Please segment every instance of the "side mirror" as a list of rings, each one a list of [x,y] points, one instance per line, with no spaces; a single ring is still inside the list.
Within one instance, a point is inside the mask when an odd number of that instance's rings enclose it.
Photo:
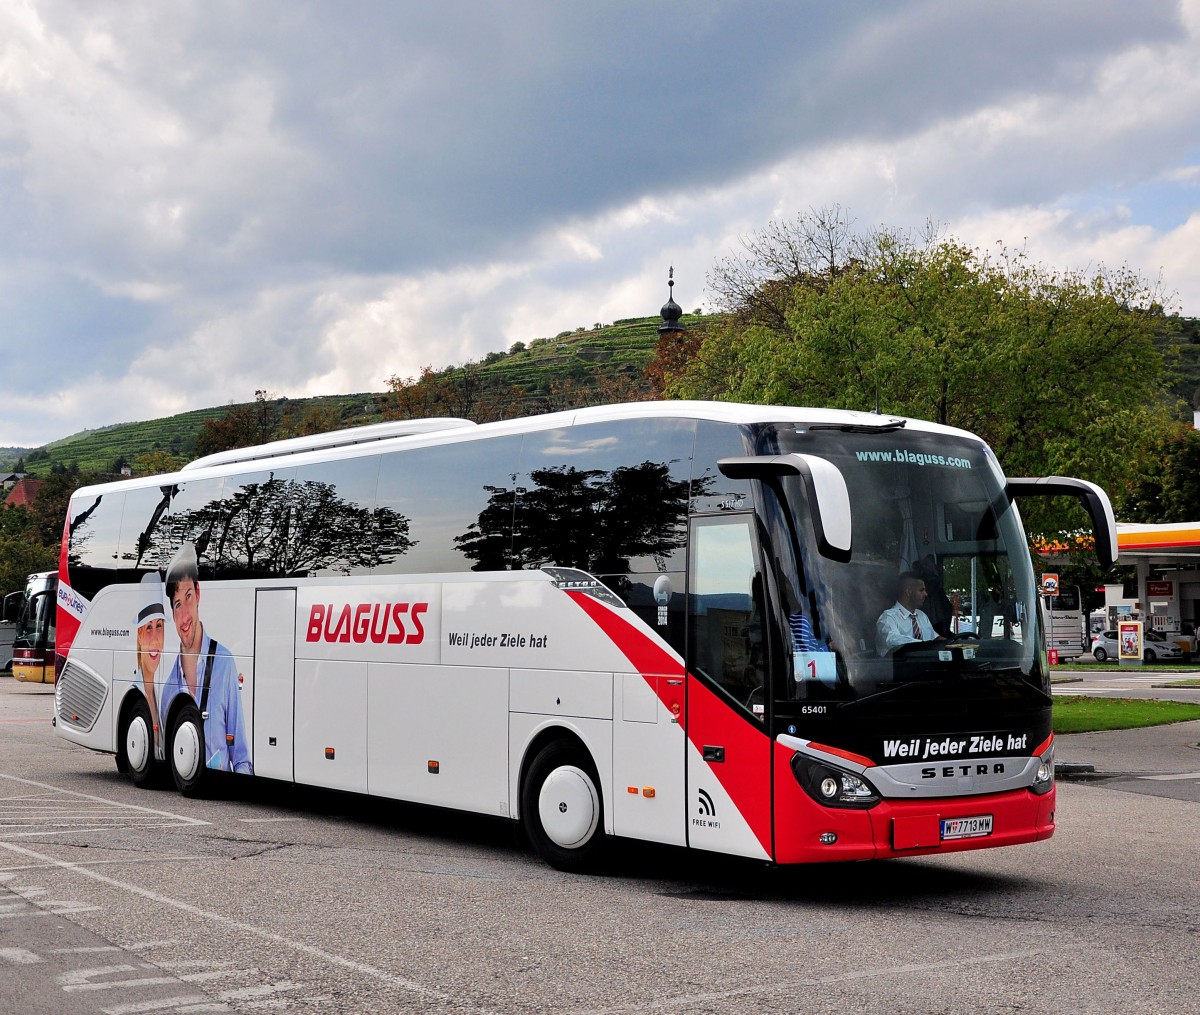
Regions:
[[[835,464],[817,456],[795,453],[783,455],[721,458],[717,465],[723,475],[733,479],[754,479],[777,485],[780,477],[794,475],[802,478],[819,552],[826,557],[844,562],[851,558],[851,513],[848,491],[844,477]]]
[[[1053,476],[1038,478],[1011,478],[1007,480],[1006,491],[1009,500],[1022,496],[1072,496],[1078,499],[1091,518],[1095,537],[1095,546],[1100,565],[1103,570],[1111,568],[1116,561],[1118,552],[1115,516],[1109,498],[1102,488],[1091,482],[1074,478]]]

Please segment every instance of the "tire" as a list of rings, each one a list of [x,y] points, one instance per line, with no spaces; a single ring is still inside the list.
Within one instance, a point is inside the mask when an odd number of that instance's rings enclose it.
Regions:
[[[1098,647],[1093,650],[1093,654],[1097,662],[1104,663],[1108,657],[1106,650],[1101,647]]]
[[[202,795],[206,772],[203,718],[195,704],[189,701],[177,710],[174,717],[168,742],[171,772],[176,787],[184,796],[197,797]]]
[[[582,749],[567,741],[554,741],[540,751],[528,769],[521,790],[521,815],[526,834],[537,854],[554,868],[568,872],[584,872],[596,869],[604,855],[607,844],[603,824],[603,807],[598,778],[591,760]]]
[[[1155,651],[1152,649],[1146,648],[1143,653],[1143,662],[1154,662],[1157,658]]]
[[[143,698],[138,697],[127,711],[120,732],[120,742],[118,746],[118,769],[128,774],[135,785],[146,789],[154,781],[157,767],[154,757],[154,733],[148,705]]]

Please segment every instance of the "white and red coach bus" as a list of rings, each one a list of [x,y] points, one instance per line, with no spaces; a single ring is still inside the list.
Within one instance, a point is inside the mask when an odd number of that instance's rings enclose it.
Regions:
[[[200,459],[178,473],[79,489],[71,501],[60,562],[56,731],[69,741],[109,754],[140,783],[164,765],[184,793],[202,792],[211,768],[506,817],[522,823],[539,854],[563,870],[591,865],[611,835],[789,863],[903,856],[1030,842],[1053,834],[1055,802],[1050,684],[1035,578],[1014,495],[1075,495],[1093,516],[1102,565],[1112,560],[1116,531],[1107,497],[1095,485],[1072,479],[1006,479],[991,451],[973,434],[914,420],[836,410],[666,401],[609,406],[483,425],[444,419],[289,441]],[[895,602],[896,577],[918,565],[935,595],[970,605],[978,624],[881,654],[876,619]]]

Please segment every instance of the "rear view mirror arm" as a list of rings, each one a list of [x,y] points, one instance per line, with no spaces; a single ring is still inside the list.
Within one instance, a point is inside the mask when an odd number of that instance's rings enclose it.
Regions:
[[[1052,476],[1037,478],[1009,478],[1006,484],[1006,492],[1010,501],[1020,496],[1071,496],[1077,498],[1092,520],[1097,557],[1102,570],[1108,570],[1116,562],[1118,551],[1115,516],[1109,498],[1102,488],[1089,481],[1067,477]]]
[[[769,483],[778,494],[782,503],[787,503],[780,481],[783,476],[799,476],[802,482],[809,508],[818,550],[822,556],[844,562],[851,558],[851,516],[848,492],[844,477],[834,464],[817,456],[798,454],[722,458],[717,462],[721,473],[731,479],[751,479]],[[793,539],[798,537],[793,528]]]

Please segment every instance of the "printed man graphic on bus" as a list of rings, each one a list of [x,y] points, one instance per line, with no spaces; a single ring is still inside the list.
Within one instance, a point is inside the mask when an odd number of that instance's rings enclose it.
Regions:
[[[186,691],[197,704],[204,719],[205,760],[207,768],[249,774],[253,772],[240,695],[237,666],[230,651],[211,637],[202,624],[199,611],[201,597],[196,549],[192,542],[183,542],[168,567],[165,584],[173,619],[180,641],[179,654],[163,689],[161,713],[168,716],[176,694]]]

